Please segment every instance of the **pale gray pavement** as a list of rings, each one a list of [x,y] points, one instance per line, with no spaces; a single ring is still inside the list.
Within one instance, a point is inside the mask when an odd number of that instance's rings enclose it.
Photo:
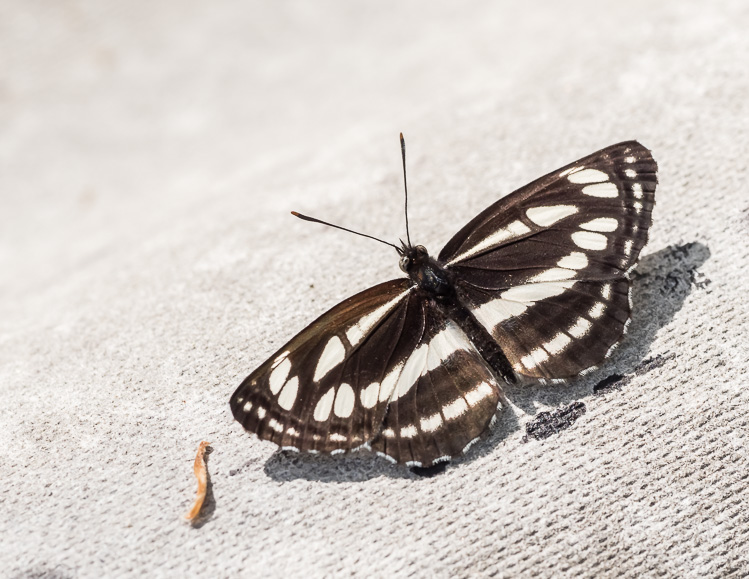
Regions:
[[[0,8],[0,577],[195,576],[532,577],[740,577],[749,575],[748,343],[749,241],[749,5],[745,1],[515,2],[151,2],[3,0]],[[496,198],[556,167],[619,140],[636,138],[652,149],[661,169],[653,232],[637,275],[632,332],[605,368],[567,386],[507,389],[512,406],[492,436],[441,475],[424,480],[372,456],[316,458],[283,455],[246,434],[230,415],[227,399],[245,375],[307,322],[342,298],[398,274],[396,253],[374,243],[292,219],[291,208],[395,240],[404,233],[398,131],[408,136],[413,238],[436,252],[461,225]],[[181,520],[195,493],[191,461],[201,439],[214,443],[209,463],[214,495],[203,523],[195,529]],[[582,401],[588,410],[572,427],[543,441],[522,442],[525,425],[539,412]],[[622,388],[596,396],[592,386],[613,372],[632,377]]]

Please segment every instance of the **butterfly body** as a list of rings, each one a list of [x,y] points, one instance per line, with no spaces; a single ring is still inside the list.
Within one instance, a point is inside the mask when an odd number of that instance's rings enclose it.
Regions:
[[[420,245],[397,247],[401,268],[409,277],[384,282],[345,300],[315,320],[243,381],[230,400],[233,415],[246,429],[287,449],[335,454],[366,447],[395,462],[424,467],[459,456],[487,430],[501,408],[503,382],[515,383],[517,375],[544,381],[558,381],[586,372],[602,362],[624,335],[631,314],[629,273],[647,240],[658,170],[649,151],[635,140],[610,146],[549,174],[500,199],[462,228],[434,258]]]
[[[404,247],[399,267],[407,274],[414,284],[437,299],[443,299],[454,295],[455,291],[448,271],[437,261],[430,257],[424,246],[419,245],[412,247]]]
[[[417,292],[423,293],[423,299],[430,299],[430,308],[442,311],[444,316],[457,324],[495,372],[507,382],[516,383],[516,378],[509,363],[492,337],[461,304],[457,297],[452,273],[440,261],[431,257],[424,246],[405,246],[401,252],[400,269],[408,274]]]

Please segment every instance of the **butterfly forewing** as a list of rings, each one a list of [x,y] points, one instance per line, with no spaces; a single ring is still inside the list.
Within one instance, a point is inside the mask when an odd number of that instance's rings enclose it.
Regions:
[[[638,143],[631,141],[609,147],[545,176],[498,201],[465,226],[443,249],[439,259],[453,272],[459,300],[500,344],[516,372],[529,376],[554,379],[572,376],[600,363],[623,335],[630,313],[627,274],[647,241],[657,181],[657,167],[648,150]]]
[[[402,364],[420,341],[423,330],[423,318],[419,305],[413,303],[413,290],[409,280],[399,279],[380,284],[350,298],[324,314],[283,347],[244,381],[230,399],[233,415],[247,429],[281,446],[310,451],[332,452],[355,448],[371,440],[379,431],[394,384],[387,377],[392,368]]]

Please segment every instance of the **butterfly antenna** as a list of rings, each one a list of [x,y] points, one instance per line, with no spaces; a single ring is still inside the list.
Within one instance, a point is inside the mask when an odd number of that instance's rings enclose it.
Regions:
[[[355,234],[364,237],[371,239],[395,248],[398,253],[402,255],[404,250],[393,244],[373,236],[361,233],[338,225],[323,221],[319,219],[301,214],[295,211],[291,211],[291,214],[303,220],[318,223],[335,228]]]
[[[409,228],[408,213],[408,197],[407,190],[406,167],[406,154],[405,141],[402,133],[400,133],[400,141],[401,147],[403,168],[404,180],[405,202],[405,218],[407,237],[408,246],[410,249],[411,244]]]

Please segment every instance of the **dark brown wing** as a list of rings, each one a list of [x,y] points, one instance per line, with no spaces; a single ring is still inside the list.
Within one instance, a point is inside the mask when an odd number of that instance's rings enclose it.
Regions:
[[[424,466],[457,456],[485,430],[497,410],[500,388],[493,374],[474,346],[456,324],[446,317],[439,304],[405,280],[394,280],[374,287],[341,303],[319,318],[289,342],[247,378],[232,396],[230,404],[235,418],[248,430],[281,446],[303,451],[336,453],[367,446],[396,462]]]
[[[623,334],[630,316],[628,272],[634,265],[648,237],[657,179],[657,166],[648,150],[634,140],[608,147],[547,175],[501,199],[481,213],[454,236],[440,253],[439,260],[453,273],[460,301],[496,340],[517,372],[532,377],[555,379],[573,376],[601,362]]]
[[[380,430],[395,383],[391,371],[407,359],[421,339],[423,323],[420,305],[414,298],[411,282],[405,278],[379,284],[344,301],[321,316],[291,340],[243,381],[230,400],[233,416],[248,430],[281,446],[305,451],[340,452],[358,447],[371,440]]]
[[[426,299],[421,302],[423,320],[423,333],[419,343],[400,371],[380,435],[371,443],[372,449],[396,462],[414,466],[427,466],[459,456],[485,432],[494,418],[499,406],[501,389],[492,371],[463,331],[441,311],[439,305]]]

